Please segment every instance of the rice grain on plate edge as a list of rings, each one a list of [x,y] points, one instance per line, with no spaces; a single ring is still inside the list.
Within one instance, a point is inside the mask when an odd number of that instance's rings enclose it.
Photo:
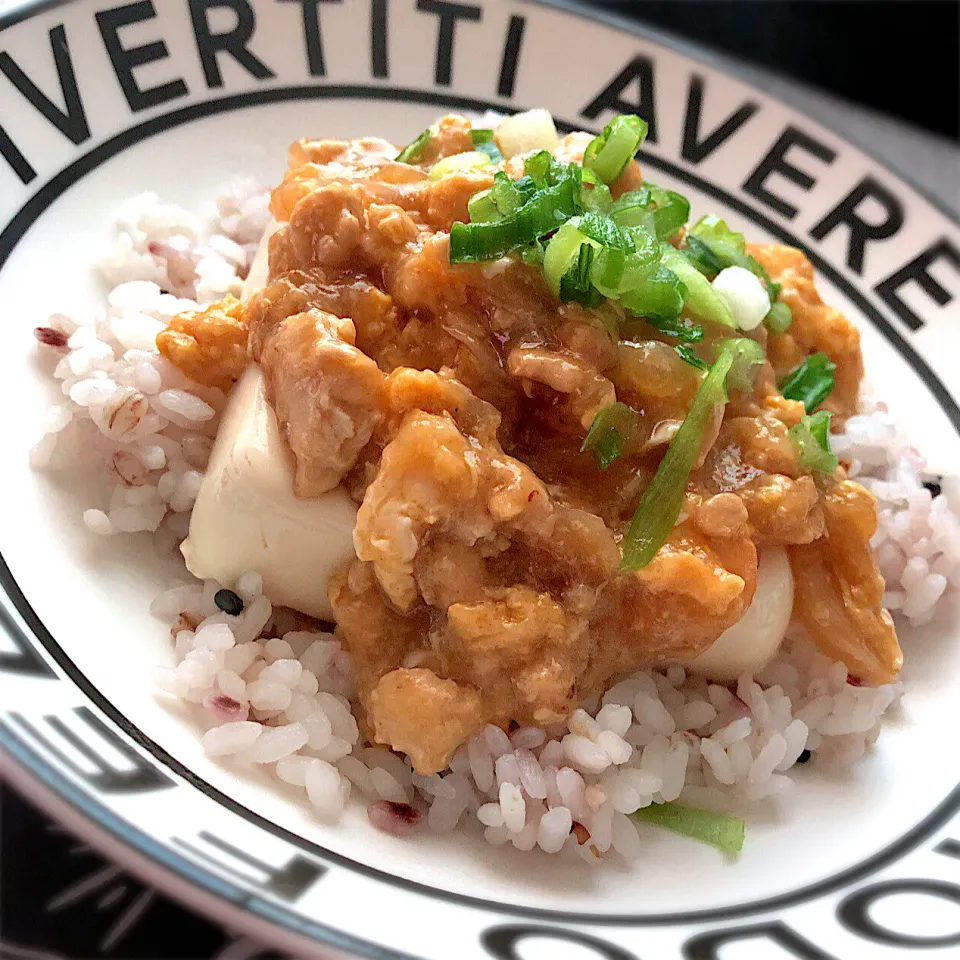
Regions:
[[[457,751],[445,776],[421,776],[389,749],[363,745],[352,709],[353,687],[349,657],[331,634],[293,629],[289,611],[273,611],[253,571],[235,585],[245,607],[236,617],[217,607],[218,582],[178,584],[155,600],[152,612],[171,624],[178,664],[159,678],[162,689],[201,706],[207,752],[271,765],[279,778],[302,788],[321,819],[337,819],[354,786],[364,795],[374,825],[403,834],[423,814],[429,827],[442,832],[473,823],[490,841],[595,861],[612,849],[626,857],[637,856],[643,843],[626,814],[651,803],[674,800],[709,809],[732,809],[791,790],[790,767],[808,759],[846,767],[879,736],[881,717],[899,695],[899,684],[867,688],[848,683],[844,665],[830,662],[801,637],[788,639],[777,658],[755,677],[742,676],[732,689],[688,674],[680,665],[635,674],[551,729],[522,728],[509,735],[491,725]],[[267,219],[266,194],[247,181],[217,199],[217,214],[208,220],[145,195],[125,206],[115,251],[100,267],[111,290],[105,315],[85,324],[57,314],[38,335],[42,350],[53,354],[65,399],[48,413],[47,432],[30,456],[35,466],[57,468],[83,449],[109,479],[103,502],[84,512],[84,521],[95,533],[154,531],[160,550],[171,550],[185,535],[224,399],[222,391],[190,382],[157,352],[154,337],[172,316],[228,293],[237,293]],[[832,444],[856,478],[878,498],[879,528],[873,544],[888,587],[884,603],[915,624],[928,621],[945,590],[960,583],[960,530],[948,501],[960,494],[955,481],[926,477],[921,457],[903,441],[882,405],[866,400]]]

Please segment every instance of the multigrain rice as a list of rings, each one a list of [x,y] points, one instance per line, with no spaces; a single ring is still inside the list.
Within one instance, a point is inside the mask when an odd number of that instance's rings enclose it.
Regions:
[[[689,674],[677,664],[623,678],[598,701],[585,704],[559,726],[505,731],[489,725],[459,748],[444,775],[417,775],[405,757],[365,743],[360,734],[349,656],[331,633],[298,629],[287,611],[273,609],[254,570],[233,585],[245,608],[234,617],[216,607],[217,582],[178,582],[155,599],[149,611],[171,627],[175,666],[158,672],[159,688],[194,705],[206,729],[201,741],[207,755],[263,766],[303,795],[321,821],[337,821],[352,793],[361,798],[373,827],[403,837],[423,824],[440,833],[473,826],[492,844],[561,855],[592,864],[613,853],[630,860],[642,855],[642,840],[626,814],[668,799],[724,811],[790,793],[791,772],[800,759],[839,769],[856,761],[878,737],[882,718],[900,695],[900,683],[874,688],[849,684],[845,666],[822,656],[802,634],[790,634],[776,658],[756,676],[742,675],[732,689]],[[63,395],[44,418],[44,433],[30,456],[35,468],[86,467],[102,479],[101,498],[82,513],[92,533],[152,532],[159,550],[170,552],[184,538],[225,399],[221,391],[190,382],[156,351],[155,337],[172,316],[229,293],[237,294],[269,216],[267,193],[251,181],[242,181],[217,198],[214,211],[199,215],[143,194],[120,209],[114,247],[98,268],[110,289],[105,310],[87,319],[55,314],[35,333]],[[945,592],[960,585],[960,483],[928,474],[921,456],[905,441],[883,404],[868,398],[832,444],[852,475],[878,498],[879,527],[873,543],[887,586],[885,604],[913,625],[929,621]]]

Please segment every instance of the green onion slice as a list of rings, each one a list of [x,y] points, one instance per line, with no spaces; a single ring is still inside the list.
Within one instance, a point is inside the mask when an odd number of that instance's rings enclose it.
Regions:
[[[485,190],[473,195],[469,200],[467,207],[471,223],[489,222],[501,218],[501,214],[492,196],[492,190]]]
[[[697,369],[703,371],[709,370],[709,366],[693,349],[688,343],[682,343],[675,346],[675,350],[680,357],[687,363]]]
[[[605,213],[609,212],[613,204],[609,188],[590,170],[582,169],[581,203],[586,211],[591,212]]]
[[[491,197],[495,203],[501,216],[508,216],[518,210],[521,206],[535,195],[537,188],[529,178],[522,178],[516,181],[512,180],[502,171],[498,171],[494,177],[494,183],[491,189]]]
[[[735,341],[727,341],[736,345],[735,355],[727,377],[727,386],[740,391],[749,392],[754,388],[758,368],[766,361],[764,349],[755,341],[747,338]]]
[[[666,240],[678,231],[687,221],[689,217],[690,205],[688,199],[679,194],[662,188],[652,183],[645,183],[637,190],[628,192],[619,198],[613,205],[610,211],[611,217],[621,226],[638,226],[643,227],[662,240]]]
[[[789,329],[792,323],[792,312],[789,306],[782,302],[774,302],[770,310],[763,321],[764,324],[771,333],[784,333]]]
[[[709,279],[713,279],[724,267],[723,263],[716,255],[708,244],[692,233],[687,235],[683,252],[695,267]]]
[[[555,166],[561,166],[547,150],[540,150],[525,159],[524,166],[525,174],[531,178],[537,186],[542,188],[551,184],[551,175],[556,178]]]
[[[538,267],[542,269],[545,256],[545,245],[540,239],[532,241],[529,245],[523,247],[520,251],[521,260],[528,265]]]
[[[562,279],[579,259],[581,249],[586,245],[590,245],[591,241],[578,228],[579,218],[575,217],[563,224],[548,242],[544,253],[543,266],[544,278],[555,295],[559,297]]]
[[[631,408],[619,401],[597,412],[584,441],[580,452],[591,450],[599,470],[606,470],[612,462],[620,456],[624,448],[630,441],[637,425],[637,413]]]
[[[731,266],[740,266],[751,271],[764,284],[772,303],[779,297],[780,285],[772,282],[766,270],[756,259],[745,252],[745,236],[730,229],[725,221],[713,215],[709,215],[700,219],[689,231],[686,242],[687,246],[685,252],[690,260],[710,278],[722,269]]]
[[[712,367],[702,381],[688,413],[665,454],[652,481],[641,498],[623,544],[622,569],[640,569],[652,560],[673,529],[682,507],[687,480],[698,458],[706,432],[712,420],[717,404],[726,404],[728,376],[732,385],[742,388],[749,382],[755,366],[763,361],[763,350],[754,340],[736,339],[725,343]]]
[[[470,151],[445,157],[432,166],[429,172],[429,180],[438,180],[451,174],[484,168],[491,165],[491,158],[485,153],[478,151]]]
[[[466,224],[458,222],[452,224],[450,236],[450,262],[456,264],[496,259],[552,232],[578,212],[575,181],[571,178],[536,194],[511,215],[492,222]]]
[[[577,263],[565,274],[560,283],[559,298],[562,303],[577,302],[590,307],[595,307],[599,305],[603,298],[590,281],[590,271],[596,248],[584,243],[580,248]]]
[[[832,473],[838,466],[839,460],[830,450],[829,432],[832,413],[825,411],[819,411],[811,415],[804,416],[800,423],[789,429],[788,434],[796,448],[800,465],[811,472]]]
[[[679,251],[668,245],[662,245],[662,263],[676,274],[686,287],[685,307],[698,318],[736,329],[737,325],[729,306],[724,298],[717,293],[706,278]]]
[[[728,854],[738,853],[742,848],[745,835],[745,824],[742,819],[726,814],[685,806],[675,802],[651,804],[634,812],[632,816],[635,820],[656,825],[678,834],[713,846]]]
[[[704,337],[704,330],[702,326],[682,317],[671,319],[655,315],[646,316],[646,322],[662,333],[675,338],[683,343],[694,343],[702,341]]]
[[[836,365],[826,353],[818,352],[809,356],[780,383],[780,390],[783,396],[788,399],[802,401],[807,412],[812,413],[831,393],[835,384],[835,375]]]
[[[493,163],[498,163],[503,161],[503,156],[495,142],[493,130],[484,128],[473,128],[471,132],[472,143],[476,150],[487,154]]]
[[[630,288],[621,293],[619,298],[621,302],[631,313],[645,318],[653,325],[675,325],[682,311],[687,290],[685,285],[674,271],[660,263],[653,267],[646,269],[639,278],[632,278]]]
[[[648,124],[637,115],[617,115],[604,129],[601,135],[593,139],[585,149],[583,166],[595,173],[607,185],[618,178],[628,163],[635,155],[646,137],[648,130]]]
[[[423,158],[425,148],[434,135],[429,127],[423,131],[397,155],[396,161],[409,164],[415,164],[420,162]]]

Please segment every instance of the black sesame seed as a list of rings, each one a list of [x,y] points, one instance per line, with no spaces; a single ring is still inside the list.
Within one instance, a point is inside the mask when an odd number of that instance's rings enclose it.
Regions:
[[[939,481],[934,480],[923,481],[923,486],[930,492],[932,497],[935,498],[941,495],[942,491],[942,487]]]
[[[812,755],[810,749],[804,749],[799,755],[796,762],[802,764],[807,763],[810,759]]]
[[[244,606],[243,599],[233,591],[228,589],[221,589],[216,592],[214,599],[215,603],[220,610],[231,616],[238,616],[243,612]]]

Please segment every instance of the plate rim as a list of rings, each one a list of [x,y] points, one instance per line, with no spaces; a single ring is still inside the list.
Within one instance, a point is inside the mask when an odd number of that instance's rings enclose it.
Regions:
[[[874,873],[910,853],[960,811],[960,782],[916,824],[867,858],[825,878],[784,893],[743,904],[692,911],[651,914],[588,914],[521,906],[444,890],[431,884],[391,874],[310,841],[249,808],[201,778],[124,716],[77,666],[47,628],[24,595],[0,551],[0,585],[40,644],[78,690],[115,726],[175,776],[248,823],[310,855],[336,864],[368,879],[431,898],[479,910],[525,918],[618,927],[658,927],[739,919],[799,904],[840,889]],[[23,746],[23,741],[0,719],[0,749],[12,738]],[[133,825],[149,845],[157,845],[154,839]],[[92,796],[88,800],[94,807],[104,807]],[[44,759],[31,750],[39,765]]]

